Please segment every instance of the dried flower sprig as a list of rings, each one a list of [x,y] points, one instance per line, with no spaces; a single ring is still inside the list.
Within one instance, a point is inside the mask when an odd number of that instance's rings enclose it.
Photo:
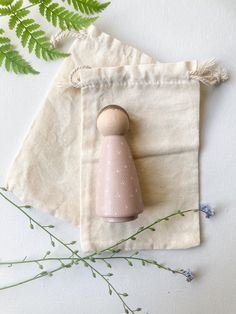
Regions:
[[[129,266],[133,266],[133,262],[140,262],[142,266],[149,265],[149,264],[170,272],[174,274],[180,274],[185,276],[187,281],[191,281],[189,277],[190,270],[176,269],[171,268],[160,263],[157,260],[134,256],[134,254],[128,256],[121,255],[117,256],[95,257],[94,258],[82,257],[86,260],[88,259],[94,263],[98,261],[103,261],[108,268],[112,268],[111,261],[114,260],[122,260],[127,262]],[[46,257],[50,251],[47,251],[44,257],[35,259],[29,259],[28,260],[26,256],[23,260],[15,261],[10,261],[0,262],[0,265],[5,265],[11,268],[13,265],[24,264],[35,263],[40,269],[44,269],[43,262],[58,261],[62,266],[67,267],[68,264],[64,264],[63,262],[69,262],[74,265],[78,265],[81,259],[74,257],[68,257],[64,256],[60,257]],[[135,252],[135,256],[139,254],[139,252]],[[114,274],[108,273],[110,277]]]
[[[98,269],[91,265],[89,260],[84,258],[78,254],[78,250],[73,250],[71,247],[56,236],[49,230],[33,218],[24,210],[22,206],[19,206],[4,194],[0,191],[0,195],[7,201],[16,208],[28,218],[30,222],[30,226],[34,224],[38,226],[42,230],[48,234],[51,242],[51,246],[55,246],[55,241],[61,245],[70,252],[72,257],[75,256],[80,260],[78,261],[83,261],[84,265],[90,269],[92,274],[94,278],[97,276],[104,280],[108,286],[109,292],[113,293],[119,298],[122,303],[125,313],[135,313],[135,310],[131,309],[131,308],[125,301],[123,295],[118,292],[107,276],[102,274]],[[30,278],[20,283],[18,283],[7,286],[0,288],[2,290],[13,287],[18,286],[21,284],[29,282],[34,280],[40,278],[47,276],[52,276],[53,273],[65,268],[65,265],[63,265],[51,271],[44,271],[38,274],[32,278]],[[74,263],[72,260],[69,264],[65,264],[67,268],[71,267]],[[5,188],[1,190],[6,190]]]
[[[24,210],[32,207],[29,205],[19,206],[7,197],[4,193],[0,192],[1,196],[19,210],[29,219],[31,228],[36,225],[48,234],[52,245],[55,246],[55,242],[59,243],[70,252],[70,256],[56,257],[48,257],[51,252],[47,251],[42,258],[34,259],[27,259],[27,257],[19,261],[15,261],[1,262],[0,265],[6,265],[10,267],[17,264],[35,263],[41,270],[45,268],[45,262],[54,261],[58,261],[61,266],[49,271],[42,271],[35,276],[14,284],[0,288],[1,290],[21,285],[46,276],[50,277],[57,271],[77,265],[82,264],[90,269],[91,273],[94,278],[100,277],[105,281],[108,286],[108,289],[110,296],[113,292],[121,300],[125,313],[133,313],[141,311],[141,308],[131,309],[123,299],[129,295],[125,292],[120,292],[111,284],[110,279],[113,275],[113,273],[102,274],[100,271],[91,264],[100,261],[104,262],[108,268],[112,268],[111,261],[116,260],[122,260],[127,262],[129,266],[133,266],[133,262],[140,262],[143,266],[150,264],[157,267],[171,272],[175,274],[179,274],[184,276],[188,282],[192,281],[194,278],[193,272],[189,270],[177,269],[173,269],[160,263],[155,260],[148,259],[137,256],[140,252],[135,252],[129,255],[120,255],[120,246],[125,242],[131,240],[135,240],[138,235],[146,231],[155,231],[154,226],[162,222],[167,221],[173,217],[178,216],[184,216],[189,213],[199,211],[203,211],[206,215],[207,218],[211,217],[214,211],[210,210],[209,205],[200,206],[200,209],[181,210],[174,212],[167,216],[156,220],[151,224],[145,227],[143,226],[138,229],[135,233],[126,238],[119,241],[115,244],[98,252],[92,253],[86,256],[82,256],[78,254],[78,251],[71,248],[77,242],[72,240],[69,244],[64,242],[52,233],[49,229],[55,228],[53,225],[48,225],[44,226],[29,215],[30,214]],[[7,192],[6,188],[1,188],[3,192]]]

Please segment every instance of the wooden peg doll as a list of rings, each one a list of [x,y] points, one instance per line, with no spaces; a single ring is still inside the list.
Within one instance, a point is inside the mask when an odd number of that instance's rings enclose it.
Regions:
[[[115,105],[108,105],[99,112],[97,119],[97,127],[102,136],[100,158],[98,167],[98,171],[96,193],[96,212],[98,216],[103,217],[104,220],[108,222],[127,222],[136,219],[143,210],[143,203],[136,168],[128,144],[124,135],[129,130],[129,117],[127,112],[122,107]]]

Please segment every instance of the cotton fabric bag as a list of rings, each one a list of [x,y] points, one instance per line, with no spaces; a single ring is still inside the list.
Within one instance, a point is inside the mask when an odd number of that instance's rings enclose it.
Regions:
[[[81,154],[81,193],[80,197],[81,219],[81,242],[84,250],[95,249],[101,249],[128,236],[142,226],[150,224],[157,219],[167,215],[175,210],[182,209],[198,208],[198,155],[199,133],[199,82],[195,80],[190,80],[186,77],[186,73],[197,65],[194,61],[172,64],[156,64],[86,69],[79,71],[82,101],[81,106],[82,131]],[[126,224],[114,224],[104,223],[102,219],[96,217],[94,208],[95,182],[97,170],[96,166],[99,157],[100,137],[95,124],[97,112],[108,103],[114,103],[122,106],[129,114],[131,122],[131,127],[127,137],[131,147],[139,176],[144,203],[144,211],[137,220]],[[156,232],[146,232],[140,238],[125,245],[125,249],[184,248],[199,245],[199,213],[192,213],[184,218],[180,217],[159,225]]]
[[[227,78],[224,72],[213,72],[210,65],[199,68],[196,61],[164,64],[155,61],[147,55],[119,41],[91,26],[88,30],[78,33],[70,51],[71,56],[65,60],[51,87],[47,96],[13,163],[8,176],[6,187],[22,200],[80,227],[80,243],[83,251],[98,250],[112,244],[136,231],[138,227],[145,225],[177,209],[198,208],[199,199],[198,182],[199,116],[199,80],[211,85]],[[99,135],[96,129],[96,117],[100,108],[111,103],[115,103],[124,107],[131,117],[131,127],[128,137],[133,153],[140,180],[145,206],[144,213],[135,221],[117,225],[106,223],[94,213],[96,169],[99,156]],[[185,217],[174,218],[167,222],[159,225],[157,232],[145,232],[135,241],[129,241],[122,248],[127,250],[139,249],[188,248],[200,244],[199,219],[198,213],[192,213]]]

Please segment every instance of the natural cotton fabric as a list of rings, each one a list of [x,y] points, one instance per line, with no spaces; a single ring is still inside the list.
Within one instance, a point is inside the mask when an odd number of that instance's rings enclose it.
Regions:
[[[139,228],[178,209],[198,208],[199,198],[198,183],[199,115],[199,82],[188,75],[197,71],[197,62],[163,63],[156,62],[150,57],[134,48],[124,44],[92,26],[87,31],[86,36],[75,41],[70,51],[71,55],[65,60],[50,89],[47,96],[16,157],[9,172],[6,187],[22,200],[80,227],[80,238],[81,246],[84,251],[99,250],[128,236]],[[96,128],[96,117],[100,108],[112,103],[118,104],[128,111],[131,119],[131,126],[127,138],[132,150],[140,181],[145,208],[137,220],[120,224],[110,224],[95,216],[95,187],[100,145],[100,136]],[[200,243],[199,218],[198,213],[192,213],[182,217],[177,217],[158,225],[156,232],[146,231],[135,240],[123,244],[123,249],[172,249],[193,247]],[[73,78],[79,88],[74,88],[69,82]],[[82,68],[89,65],[90,69]],[[80,66],[79,71],[73,71]]]
[[[167,215],[175,210],[182,209],[198,208],[198,157],[199,135],[199,82],[195,80],[189,80],[185,74],[195,66],[195,62],[183,62],[174,64],[155,64],[85,69],[80,71],[81,91],[82,100],[81,107],[82,130],[80,175],[81,175],[80,199],[81,219],[81,241],[84,250],[101,249],[128,236],[140,227],[150,224],[157,219]],[[131,124],[127,139],[131,146],[140,181],[144,205],[144,211],[137,220],[124,224],[112,224],[106,223],[95,215],[95,193],[97,166],[100,151],[101,137],[96,129],[95,123],[98,111],[109,103],[114,103],[122,106],[129,113]],[[199,213],[193,213],[183,218],[179,217],[158,225],[157,232],[145,232],[135,241],[126,242],[124,249],[188,248],[199,244]]]

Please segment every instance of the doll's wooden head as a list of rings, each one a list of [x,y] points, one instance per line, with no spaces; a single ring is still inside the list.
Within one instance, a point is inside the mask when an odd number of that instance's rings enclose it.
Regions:
[[[99,131],[103,136],[116,135],[123,135],[128,131],[129,127],[129,117],[127,112],[121,107],[117,105],[112,104],[102,108],[99,113],[97,117],[97,127]]]

